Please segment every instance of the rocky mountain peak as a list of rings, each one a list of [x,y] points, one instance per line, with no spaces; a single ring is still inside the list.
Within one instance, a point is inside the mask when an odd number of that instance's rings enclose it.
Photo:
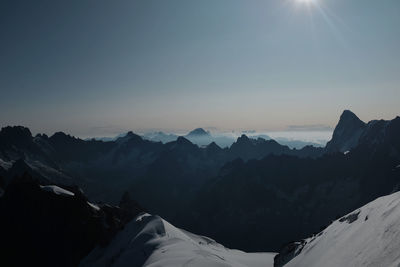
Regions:
[[[344,110],[336,127],[333,133],[332,139],[327,143],[326,148],[327,152],[344,152],[349,150],[357,146],[360,137],[366,127],[366,123],[360,120],[354,113],[349,110]]]
[[[6,126],[8,127],[3,127],[0,132],[0,143],[2,143],[10,145],[12,144],[20,146],[32,142],[32,135],[29,129],[25,127],[21,126]]]

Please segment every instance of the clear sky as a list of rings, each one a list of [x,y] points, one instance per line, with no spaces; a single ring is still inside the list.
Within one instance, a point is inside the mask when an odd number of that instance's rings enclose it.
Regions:
[[[282,130],[292,127],[316,128],[335,125],[343,109],[350,109],[365,121],[378,118],[391,119],[400,114],[400,0],[311,0],[310,4],[302,0],[182,0],[104,1],[100,0],[52,1],[0,1],[0,125],[26,125],[36,132],[52,133],[61,130],[80,136],[105,135],[130,129],[140,131],[151,129],[180,130],[198,127],[215,127],[222,129]]]

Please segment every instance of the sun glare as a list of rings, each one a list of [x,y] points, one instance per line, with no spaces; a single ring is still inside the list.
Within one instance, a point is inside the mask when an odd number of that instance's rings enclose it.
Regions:
[[[309,4],[314,2],[316,0],[296,0],[297,2],[302,3]]]

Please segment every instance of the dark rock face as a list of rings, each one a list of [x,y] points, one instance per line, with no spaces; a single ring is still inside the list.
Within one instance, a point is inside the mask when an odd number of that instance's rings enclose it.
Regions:
[[[314,160],[309,158],[302,159],[292,156],[278,155],[270,155],[261,160],[252,160],[245,162],[241,160],[236,160],[225,165],[221,170],[218,176],[206,185],[198,195],[184,219],[183,228],[196,233],[209,236],[229,247],[243,249],[247,251],[276,251],[283,243],[303,238],[316,231],[338,213],[342,214],[343,210],[357,202],[357,195],[352,194],[358,186],[358,180],[346,179],[353,174],[349,172],[351,163],[346,161],[345,156],[340,154]],[[250,236],[258,238],[247,238]]]
[[[0,187],[4,187],[3,188],[5,187],[5,180],[4,178],[7,173],[5,169],[0,166],[0,178],[1,176],[0,181]]]
[[[3,128],[2,128],[0,132],[0,146],[3,148],[9,146],[13,144],[18,144],[21,146],[29,147],[32,143],[32,135],[29,129],[25,127],[21,126],[8,126]]]
[[[266,140],[261,138],[255,139],[251,139],[245,135],[240,136],[235,143],[233,143],[230,149],[230,153],[235,157],[242,158],[243,160],[256,159],[261,159],[261,158],[271,154],[279,155],[282,154],[289,154],[292,152],[287,146],[283,146],[273,140]]]
[[[138,214],[144,211],[144,210],[137,202],[132,199],[130,193],[126,191],[123,195],[119,203],[119,207],[121,211],[121,219],[128,222]]]
[[[352,223],[357,220],[359,215],[360,211],[355,211],[357,212],[354,212],[339,219],[339,222],[346,222],[350,224],[351,223]]]
[[[96,245],[105,246],[116,233],[130,220],[141,211],[139,209],[127,211],[118,207],[103,205],[98,206],[88,203],[87,199],[77,187],[68,187],[69,194],[57,194],[48,190],[43,190],[39,183],[26,173],[23,177],[14,179],[7,188],[3,196],[0,200],[0,233],[2,238],[0,248],[2,266],[77,266],[80,260],[92,250]]]
[[[385,146],[391,146],[392,150],[392,153],[400,153],[400,139],[398,135],[400,132],[400,117],[396,117],[396,118],[390,121],[381,120],[377,120],[369,122],[366,129],[360,138],[359,143],[366,146],[370,147]]]
[[[36,172],[29,166],[26,163],[23,159],[17,159],[13,164],[6,172],[4,169],[4,173],[3,176],[5,180],[5,185],[7,185],[11,182],[14,177],[19,177],[23,175],[24,173],[28,173],[42,184],[47,184],[50,182],[49,181],[38,173]]]
[[[5,187],[5,181],[2,175],[1,174],[1,166],[0,168],[0,197],[3,195]]]
[[[281,267],[283,266],[299,254],[302,250],[306,242],[303,239],[302,241],[294,242],[289,243],[282,248],[279,253],[274,258],[274,267]]]
[[[33,142],[33,138],[31,133],[29,129],[25,127],[21,126],[8,126],[0,129],[0,156],[3,156],[3,159],[8,160],[19,158],[24,158],[26,153],[30,153],[40,155],[41,152],[38,146]]]
[[[400,145],[400,121],[397,117],[395,120],[376,123],[377,126],[370,125],[363,131],[357,145],[348,154],[338,153],[329,153],[317,158],[301,158],[285,155],[269,155],[260,160],[235,160],[224,165],[217,176],[207,183],[198,194],[182,225],[184,229],[211,237],[229,247],[238,248],[249,251],[275,251],[284,243],[305,238],[329,223],[339,215],[343,215],[383,195],[399,190],[400,186]],[[242,143],[251,143],[245,137]],[[247,236],[258,236],[251,240]]]
[[[349,111],[344,111],[336,128],[333,134],[332,140],[328,142],[325,148],[325,153],[330,153],[350,151],[353,149],[367,149],[374,154],[376,153],[383,154],[383,149],[391,156],[400,156],[400,138],[398,137],[400,133],[400,117],[396,117],[395,119],[389,121],[381,120],[374,120],[367,123],[367,124],[358,119],[358,117]]]
[[[310,145],[306,145],[308,146],[304,146],[302,149],[296,150],[291,150],[295,153],[291,153],[299,157],[304,157],[317,158],[323,155],[325,149],[321,147],[315,147]]]
[[[326,151],[330,153],[333,152],[344,152],[350,150],[358,145],[359,139],[366,127],[366,124],[358,118],[355,114],[348,110],[345,110],[342,114],[340,118],[339,122],[335,128],[332,138],[332,140],[327,143],[326,147]]]
[[[95,160],[101,156],[105,153],[110,152],[113,146],[111,142],[105,142],[93,140],[85,141],[81,139],[66,134],[62,132],[57,132],[49,138],[45,139],[41,138],[52,148],[51,155],[57,162],[67,162],[74,161],[87,162]]]

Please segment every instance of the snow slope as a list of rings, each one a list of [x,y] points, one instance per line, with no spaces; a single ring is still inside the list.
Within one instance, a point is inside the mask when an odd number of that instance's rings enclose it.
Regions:
[[[286,266],[306,267],[321,266],[327,267],[348,266],[400,266],[400,191],[393,194],[379,198],[357,210],[335,221],[328,227],[324,231],[313,237],[305,240],[306,244],[303,248],[300,248],[301,252],[289,262]]]
[[[158,216],[143,214],[137,217],[125,226],[124,230],[117,234],[109,245],[105,248],[96,248],[81,262],[80,266],[148,266],[154,267],[159,266],[165,267],[192,266],[196,267],[213,266],[226,266],[241,267],[245,266],[254,267],[266,267],[273,266],[273,259],[276,253],[247,253],[237,250],[230,250],[217,243],[213,240],[206,237],[198,236],[177,228],[167,222]]]
[[[64,189],[55,185],[50,185],[44,186],[40,185],[40,188],[45,191],[51,192],[58,195],[70,196],[74,196],[74,193]]]

